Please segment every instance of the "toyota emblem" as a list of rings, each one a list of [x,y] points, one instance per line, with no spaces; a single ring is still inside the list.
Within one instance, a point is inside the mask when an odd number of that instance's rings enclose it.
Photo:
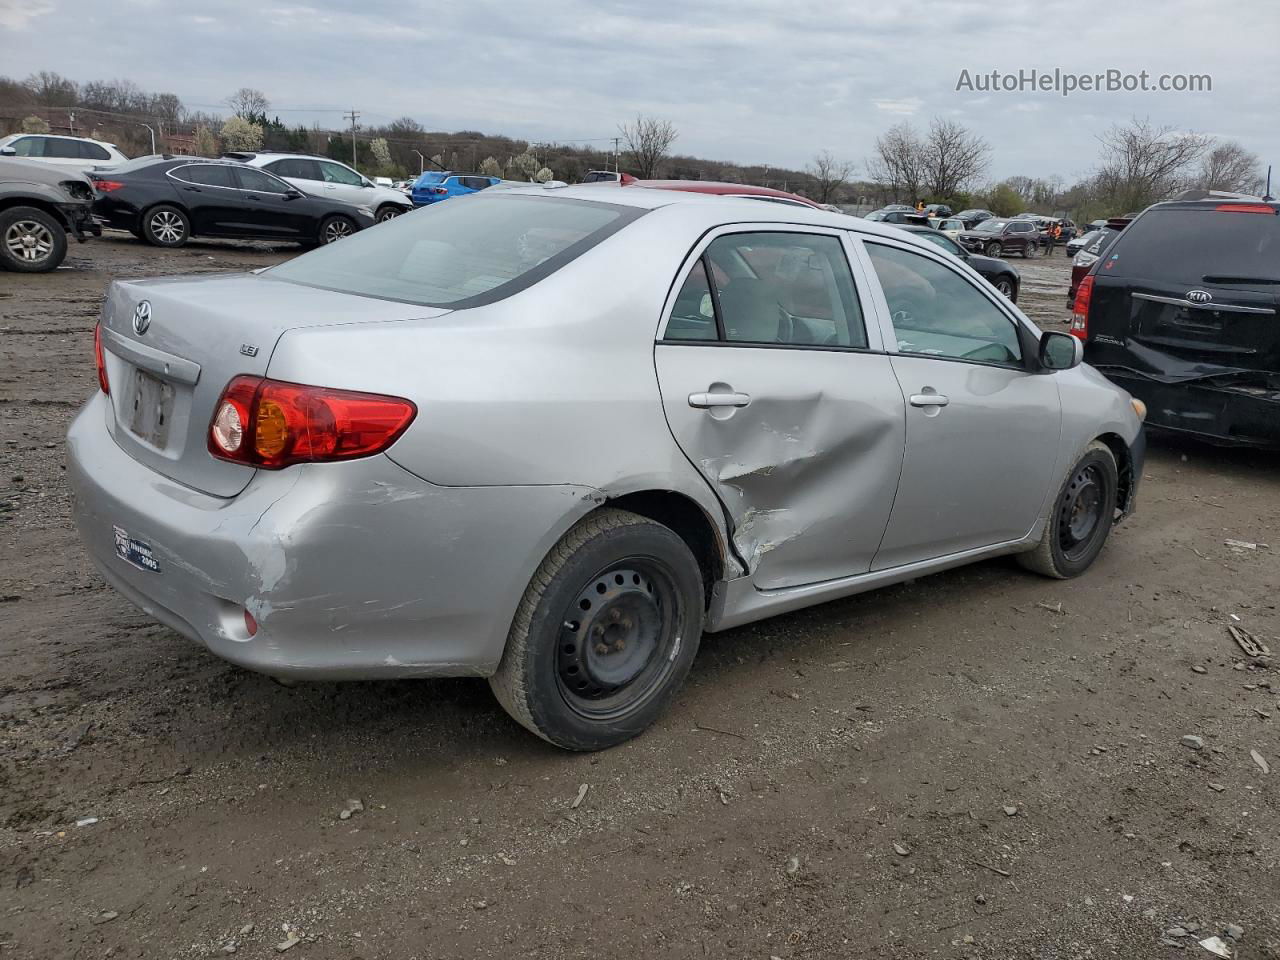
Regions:
[[[152,311],[149,301],[143,300],[137,304],[133,316],[132,326],[136,334],[141,335],[145,334],[149,327],[151,322]]]
[[[1201,289],[1197,289],[1188,292],[1185,297],[1187,301],[1197,304],[1203,304],[1212,301],[1212,295],[1207,291]]]

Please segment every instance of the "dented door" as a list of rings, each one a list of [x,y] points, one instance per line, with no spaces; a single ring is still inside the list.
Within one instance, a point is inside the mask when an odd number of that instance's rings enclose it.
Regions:
[[[815,583],[868,571],[886,527],[900,473],[904,447],[904,398],[875,330],[864,330],[860,302],[840,239],[780,241],[777,224],[766,234],[745,241],[739,232],[719,250],[714,240],[678,285],[664,335],[654,352],[666,417],[681,449],[717,493],[729,517],[734,547],[760,590]],[[767,306],[754,312],[744,304],[749,295]]]

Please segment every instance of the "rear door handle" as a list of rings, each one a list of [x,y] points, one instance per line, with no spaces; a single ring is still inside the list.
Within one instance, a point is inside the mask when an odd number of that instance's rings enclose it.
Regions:
[[[912,406],[924,408],[931,407],[944,407],[949,404],[949,399],[947,396],[935,393],[920,394],[912,395],[909,401]]]
[[[691,407],[702,409],[718,407],[747,407],[751,399],[747,394],[734,392],[720,393],[703,392],[690,394],[687,401]]]

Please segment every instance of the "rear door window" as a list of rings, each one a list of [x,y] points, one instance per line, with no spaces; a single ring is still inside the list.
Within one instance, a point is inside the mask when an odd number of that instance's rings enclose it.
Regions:
[[[277,176],[283,177],[318,181],[322,179],[319,167],[316,161],[298,158],[288,158],[275,161],[263,167]]]
[[[730,342],[769,345],[866,348],[867,340],[863,318],[841,241],[835,236],[784,232],[754,232],[724,235],[713,240],[682,286],[667,328],[667,340],[710,340],[720,338]]]
[[[948,266],[917,253],[868,241],[866,247],[876,270],[889,310],[899,352],[975,362],[1014,366],[1021,366],[1022,352],[1014,322],[966,279]]]
[[[182,167],[172,172],[172,176],[189,183],[217,187],[236,188],[237,185],[232,176],[232,169],[227,165],[217,164],[197,164]]]
[[[50,137],[45,139],[44,156],[49,158],[70,159],[81,159],[80,142],[69,138]]]
[[[1188,282],[1247,285],[1259,281],[1266,285],[1280,284],[1280,218],[1265,205],[1233,204],[1205,204],[1203,208],[1155,208],[1148,211],[1124,229],[1110,252],[1105,271],[1108,275],[1150,279],[1175,278]],[[1214,207],[1268,209],[1266,213],[1213,209]]]

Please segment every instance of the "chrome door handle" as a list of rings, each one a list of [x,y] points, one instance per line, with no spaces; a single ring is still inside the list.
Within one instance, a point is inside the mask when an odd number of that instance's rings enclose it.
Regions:
[[[949,404],[949,399],[947,396],[935,393],[928,393],[924,394],[917,394],[910,397],[909,401],[912,406],[925,408],[930,407],[944,407]]]
[[[750,396],[746,394],[733,392],[725,393],[716,393],[705,392],[689,394],[688,402],[691,407],[702,409],[718,407],[746,407],[750,402]]]

